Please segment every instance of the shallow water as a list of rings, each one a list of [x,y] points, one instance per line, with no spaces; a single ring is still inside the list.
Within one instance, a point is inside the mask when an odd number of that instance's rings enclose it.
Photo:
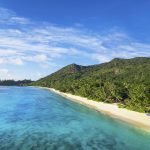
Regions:
[[[68,100],[58,95],[47,90],[40,89],[31,87],[0,87],[0,150],[67,150],[150,150],[150,134],[136,128],[132,126],[117,120],[111,118],[105,115]]]

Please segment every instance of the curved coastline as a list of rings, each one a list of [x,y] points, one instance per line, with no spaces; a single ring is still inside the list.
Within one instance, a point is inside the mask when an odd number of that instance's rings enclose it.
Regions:
[[[133,111],[123,108],[120,108],[116,105],[118,104],[110,104],[101,102],[97,102],[92,100],[90,100],[86,98],[70,94],[71,93],[67,93],[61,92],[52,88],[42,87],[38,87],[41,88],[46,89],[51,91],[64,97],[68,99],[81,104],[94,109],[98,111],[103,113],[112,117],[120,120],[131,124],[138,128],[143,129],[146,131],[150,132],[150,116],[146,116],[148,115],[146,113],[142,113]]]

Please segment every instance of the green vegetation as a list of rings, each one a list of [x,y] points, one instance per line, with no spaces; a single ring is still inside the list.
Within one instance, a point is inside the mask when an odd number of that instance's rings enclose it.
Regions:
[[[28,80],[21,80],[17,81],[11,80],[0,80],[0,86],[23,86],[31,83],[34,81]]]
[[[97,65],[87,66],[82,66],[74,64],[69,65],[54,73],[48,76],[30,84],[30,85],[47,87],[54,88],[63,92],[66,92],[85,97],[92,99],[96,101],[100,101],[110,103],[119,103],[119,107],[124,107],[129,109],[141,112],[150,112],[150,58],[138,57],[139,58],[127,59],[122,59],[116,58],[109,62]]]

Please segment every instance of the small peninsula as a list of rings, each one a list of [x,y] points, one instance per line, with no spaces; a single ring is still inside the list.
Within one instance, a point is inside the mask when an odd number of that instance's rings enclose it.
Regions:
[[[33,82],[34,81],[30,80],[24,79],[26,80],[16,80],[18,81],[12,80],[0,80],[0,86],[24,86]]]

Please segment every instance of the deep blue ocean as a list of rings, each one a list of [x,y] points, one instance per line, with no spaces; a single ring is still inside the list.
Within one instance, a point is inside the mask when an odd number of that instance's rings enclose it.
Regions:
[[[47,90],[31,87],[0,87],[0,150],[150,150],[150,134],[143,131],[128,124],[112,118],[96,111],[71,101]]]

